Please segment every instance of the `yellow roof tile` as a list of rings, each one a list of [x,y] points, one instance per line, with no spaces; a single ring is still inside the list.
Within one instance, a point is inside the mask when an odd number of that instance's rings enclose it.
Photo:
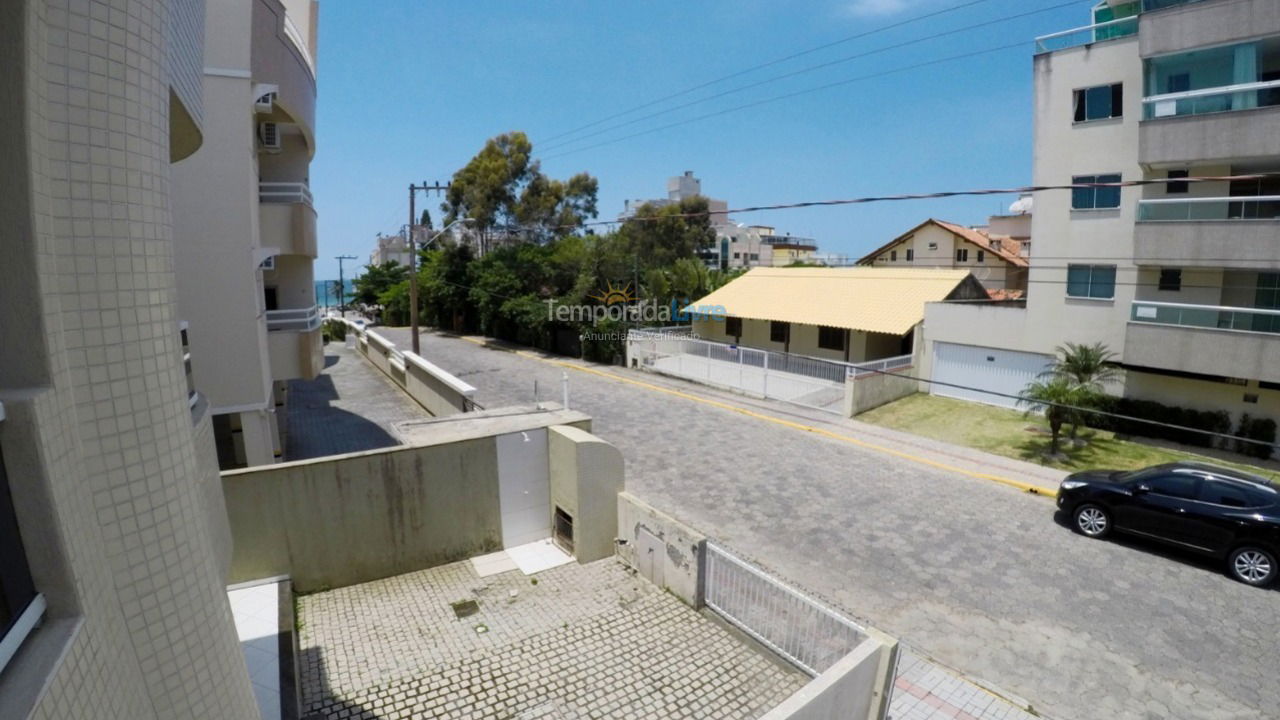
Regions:
[[[861,331],[903,335],[924,319],[924,303],[944,300],[969,275],[968,271],[953,269],[919,269],[895,267],[855,267],[851,268],[756,268],[692,304],[687,310],[706,312],[719,305],[728,316],[844,328]]]

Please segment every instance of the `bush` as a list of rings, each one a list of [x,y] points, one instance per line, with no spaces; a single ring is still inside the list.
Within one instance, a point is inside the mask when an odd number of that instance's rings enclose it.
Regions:
[[[338,320],[328,319],[322,323],[322,337],[325,342],[333,340],[345,340],[347,329],[346,323]]]
[[[1272,455],[1275,448],[1277,426],[1275,421],[1269,418],[1252,418],[1247,414],[1243,414],[1235,433],[1236,437],[1259,442],[1249,442],[1235,441],[1234,446],[1235,451],[1247,456],[1263,459],[1269,459]]]
[[[1091,414],[1085,424],[1091,427],[1112,431],[1119,434],[1157,438],[1199,447],[1215,447],[1229,449],[1238,443],[1208,433],[1230,434],[1232,430],[1230,415],[1224,411],[1204,411],[1174,406],[1167,406],[1154,401],[1108,396],[1099,405],[1098,409],[1112,414],[1128,416],[1123,418]],[[1140,421],[1146,420],[1189,428],[1184,430]]]

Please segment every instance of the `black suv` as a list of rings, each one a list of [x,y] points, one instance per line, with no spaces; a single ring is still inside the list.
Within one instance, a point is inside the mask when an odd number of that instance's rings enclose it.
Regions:
[[[1056,503],[1071,517],[1076,530],[1089,537],[1101,538],[1115,530],[1155,539],[1226,561],[1230,575],[1249,585],[1264,586],[1272,582],[1280,571],[1280,488],[1265,479],[1242,472],[1201,463],[1181,462],[1154,466],[1132,472],[1089,471],[1072,474],[1062,481]]]

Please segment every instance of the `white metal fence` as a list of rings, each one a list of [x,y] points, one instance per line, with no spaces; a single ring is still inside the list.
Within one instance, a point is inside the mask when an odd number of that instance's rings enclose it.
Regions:
[[[631,357],[644,369],[744,392],[761,397],[781,400],[836,413],[843,411],[846,378],[867,372],[873,372],[908,366],[912,360],[911,355],[855,364],[713,342],[691,337],[687,327],[629,331],[627,340]]]
[[[837,611],[791,587],[711,541],[706,542],[705,574],[705,601],[707,606],[733,625],[815,678],[860,644],[868,635],[864,629]]]

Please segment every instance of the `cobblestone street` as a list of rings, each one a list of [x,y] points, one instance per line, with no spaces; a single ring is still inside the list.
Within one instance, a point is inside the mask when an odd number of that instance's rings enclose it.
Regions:
[[[610,559],[586,565],[570,564],[531,576],[513,571],[480,579],[467,561],[299,598],[303,711],[334,719],[375,717],[381,720],[408,718],[756,718],[800,688],[809,678],[769,657]],[[455,613],[453,603],[475,600],[474,614]]]
[[[730,548],[949,666],[1028,700],[1044,715],[1065,719],[1147,720],[1157,718],[1241,720],[1273,716],[1280,700],[1273,669],[1280,666],[1280,648],[1272,634],[1280,592],[1247,587],[1224,576],[1221,568],[1133,540],[1099,542],[1079,536],[1055,522],[1053,502],[986,481],[594,374],[569,370],[571,406],[593,416],[594,432],[622,449],[628,490],[723,542]],[[547,400],[556,400],[565,369],[512,352],[487,348],[460,338],[428,333],[422,337],[423,355],[478,388],[477,400],[487,407],[530,401],[535,379]],[[795,422],[813,422],[785,405],[705,392],[704,388],[620,368],[602,368],[605,372],[651,384],[665,384]],[[823,427],[872,443],[888,443],[882,430],[844,419]],[[395,342],[408,342],[405,330],[382,330]],[[1019,463],[1001,460],[1000,475],[1017,472]]]

